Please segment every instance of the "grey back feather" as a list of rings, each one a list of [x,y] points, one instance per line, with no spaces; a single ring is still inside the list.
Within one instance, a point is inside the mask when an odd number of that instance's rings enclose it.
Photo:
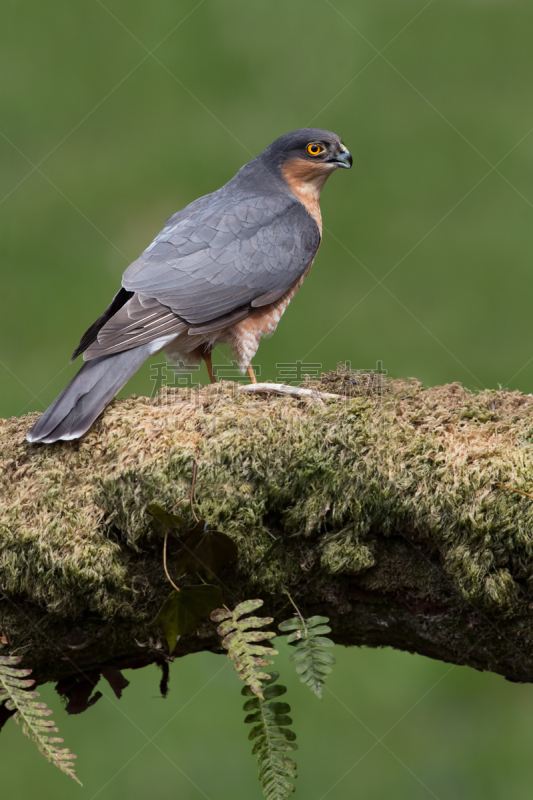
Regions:
[[[262,296],[269,303],[273,295],[281,296],[301,277],[318,249],[320,238],[318,227],[303,205],[284,194],[273,196],[233,199],[227,197],[222,210],[217,199],[213,201],[213,208],[201,210],[166,227],[137,261],[128,267],[123,277],[123,288],[157,299],[185,321],[196,325],[209,323],[243,305],[262,305]]]

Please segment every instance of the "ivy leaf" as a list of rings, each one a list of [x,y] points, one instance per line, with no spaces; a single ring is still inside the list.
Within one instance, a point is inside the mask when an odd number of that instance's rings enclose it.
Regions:
[[[177,578],[186,573],[201,572],[211,579],[215,576],[218,571],[228,564],[236,561],[238,556],[238,548],[234,541],[223,532],[207,530],[207,523],[201,519],[189,532],[178,555]]]
[[[178,592],[173,590],[160,610],[155,621],[163,629],[168,645],[170,655],[174,651],[179,636],[189,633],[195,630],[202,618],[209,616],[210,612],[222,604],[222,594],[219,587],[211,585],[185,586]]]
[[[170,513],[157,504],[154,503],[147,506],[146,511],[152,517],[155,530],[163,538],[166,534],[176,530],[185,524],[186,520],[182,517],[178,515]]]

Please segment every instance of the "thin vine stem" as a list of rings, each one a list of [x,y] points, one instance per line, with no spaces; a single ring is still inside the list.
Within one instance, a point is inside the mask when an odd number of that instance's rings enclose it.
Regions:
[[[527,496],[531,498],[533,498],[533,494],[520,490],[516,488],[503,485],[499,483],[494,484],[500,488],[515,492]]]
[[[285,590],[285,594],[287,595],[297,614],[301,621],[305,631],[307,634],[307,627],[303,616],[298,607],[292,598],[288,590]]]
[[[176,585],[170,576],[167,566],[167,550],[168,530],[165,534],[164,543],[163,561],[165,573],[168,579],[171,584],[177,592],[180,592],[180,588]]]
[[[194,490],[196,481],[197,469],[198,462],[199,448],[197,448],[195,456],[193,471],[192,481],[190,493],[190,504],[191,512],[196,522],[198,523],[198,518],[194,510]]]
[[[184,502],[189,498],[185,497],[184,497],[175,504],[173,505],[171,509],[171,513],[174,512],[175,509],[178,508],[180,504]]]

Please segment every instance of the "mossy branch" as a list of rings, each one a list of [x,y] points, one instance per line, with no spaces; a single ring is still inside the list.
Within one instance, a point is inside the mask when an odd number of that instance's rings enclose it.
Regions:
[[[383,386],[354,373],[339,372],[305,386],[313,391],[295,398],[246,394],[227,382],[192,393],[180,389],[161,395],[157,401],[137,397],[114,403],[82,441],[30,446],[23,437],[37,415],[0,421],[0,629],[11,653],[21,654],[39,682],[98,671],[107,666],[138,666],[168,658],[163,635],[153,622],[168,592],[161,541],[145,508],[154,502],[169,510],[190,493],[195,454],[199,451],[194,511],[213,529],[227,533],[238,546],[239,561],[216,577],[228,606],[256,596],[265,600],[265,612],[279,622],[287,617],[288,590],[305,616],[329,616],[333,641],[347,645],[390,646],[501,673],[511,680],[533,681],[533,499],[501,487],[533,490],[533,397],[506,391],[469,392],[457,384],[425,390],[417,381],[392,381]],[[180,638],[174,655],[221,648],[214,628],[208,621],[197,631]],[[176,576],[178,552],[169,540],[168,569]],[[318,396],[316,391],[346,395],[342,400]]]

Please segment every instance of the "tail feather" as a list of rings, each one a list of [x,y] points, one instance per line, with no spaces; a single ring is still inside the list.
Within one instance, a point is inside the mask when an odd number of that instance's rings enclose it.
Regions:
[[[100,357],[85,363],[80,370],[60,395],[42,415],[28,433],[27,441],[51,443],[60,440],[71,440],[83,435],[110,401],[154,350],[152,344],[147,344],[134,349]]]

